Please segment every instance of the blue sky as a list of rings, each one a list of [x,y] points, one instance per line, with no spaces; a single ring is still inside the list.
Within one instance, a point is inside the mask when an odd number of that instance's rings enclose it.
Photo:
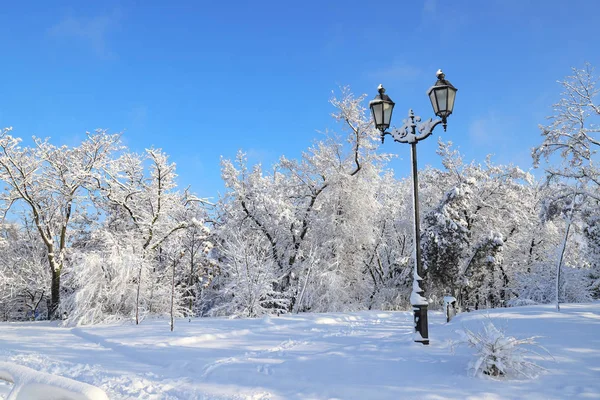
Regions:
[[[491,152],[498,163],[514,163],[526,169],[531,167],[530,148],[540,142],[538,127],[561,91],[556,81],[569,74],[571,66],[580,67],[587,61],[600,67],[597,25],[600,1],[453,0],[406,2],[326,1],[163,2],[143,1],[7,2],[0,12],[0,43],[2,51],[2,77],[0,81],[0,126],[14,126],[14,135],[51,137],[54,143],[77,144],[86,131],[102,128],[124,133],[124,142],[136,152],[151,146],[163,148],[177,164],[181,185],[190,185],[199,195],[216,197],[222,189],[219,167],[220,156],[232,158],[239,149],[247,151],[250,161],[271,165],[282,153],[293,159],[322,135],[318,131],[334,128],[329,101],[332,91],[349,84],[354,92],[374,96],[379,82],[396,103],[395,123],[411,108],[424,118],[432,114],[425,92],[435,80],[435,71],[441,67],[459,91],[447,132],[436,131],[433,137],[419,144],[419,163],[440,166],[435,152],[437,136],[453,141],[468,159],[482,160]],[[408,174],[409,147],[388,140],[381,150],[400,154],[392,166],[401,177]]]

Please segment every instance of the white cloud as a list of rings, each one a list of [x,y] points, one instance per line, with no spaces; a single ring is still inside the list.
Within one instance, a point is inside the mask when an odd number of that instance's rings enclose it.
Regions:
[[[132,129],[133,128],[141,129],[145,128],[149,113],[148,112],[148,108],[144,105],[137,105],[130,110],[128,114],[128,118],[131,124]]]
[[[250,163],[260,163],[269,168],[269,162],[273,157],[273,153],[265,148],[251,148],[244,150],[246,156]]]
[[[495,127],[497,122],[495,117],[492,113],[487,116],[478,118],[472,121],[469,126],[469,137],[472,142],[477,145],[490,144],[493,140],[497,133]]]
[[[371,79],[383,81],[395,80],[398,81],[405,81],[412,80],[418,77],[424,73],[420,68],[400,62],[380,68],[368,73],[368,75]]]
[[[111,33],[118,28],[121,15],[120,10],[115,10],[109,15],[105,15],[86,18],[82,17],[68,16],[49,28],[48,33],[51,37],[58,38],[65,40],[74,40],[79,42],[90,48],[98,57],[108,59],[117,57],[110,49],[108,45],[108,38]]]
[[[424,0],[421,12],[421,20],[418,26],[418,31],[429,31],[433,29],[439,32],[440,38],[447,43],[451,36],[457,35],[463,28],[471,23],[468,13],[463,12],[458,10],[454,7],[452,2],[444,2],[440,3],[436,0]]]
[[[499,115],[493,112],[488,112],[487,114],[476,118],[470,122],[468,132],[469,138],[474,145],[488,147],[493,146],[496,151],[506,150],[506,146],[514,137],[516,133],[515,129],[518,125],[514,117],[503,115]]]
[[[426,14],[435,14],[437,9],[437,1],[435,0],[425,0],[423,4],[423,13]]]

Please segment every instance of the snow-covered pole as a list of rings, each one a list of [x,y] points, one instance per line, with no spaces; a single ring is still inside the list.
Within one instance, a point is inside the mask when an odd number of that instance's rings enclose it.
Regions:
[[[415,325],[415,342],[419,342],[425,345],[429,345],[428,324],[428,318],[427,314],[428,308],[428,304],[427,300],[424,296],[424,291],[422,283],[424,272],[422,263],[420,241],[420,222],[419,209],[418,186],[417,152],[416,147],[417,141],[413,141],[411,145],[412,179],[413,181],[413,199],[414,221],[413,227],[414,235],[414,263],[413,286],[411,297],[411,303],[413,308]],[[415,135],[416,124],[414,122],[414,115],[411,109],[411,129]]]
[[[566,248],[571,225],[573,221],[573,217],[575,206],[575,201],[577,192],[576,188],[573,193],[573,198],[570,211],[566,221],[567,224],[563,240],[556,271],[556,310],[560,312],[560,288],[561,270],[564,256]]]
[[[376,128],[381,132],[382,144],[385,135],[391,135],[396,142],[411,144],[411,154],[413,189],[414,231],[414,261],[413,288],[410,300],[414,311],[415,331],[415,341],[425,345],[429,344],[427,309],[428,303],[424,295],[423,280],[425,273],[422,262],[420,242],[420,225],[418,187],[418,174],[416,145],[418,141],[423,140],[430,136],[437,125],[442,124],[446,131],[447,117],[451,115],[453,111],[455,97],[457,90],[449,81],[445,80],[445,74],[439,69],[436,74],[438,80],[427,92],[433,107],[435,115],[442,119],[434,121],[430,119],[417,125],[421,121],[420,117],[414,115],[413,110],[409,110],[409,118],[405,119],[401,127],[386,131],[390,127],[392,114],[395,103],[385,93],[385,88],[380,84],[378,88],[379,93],[369,104]]]

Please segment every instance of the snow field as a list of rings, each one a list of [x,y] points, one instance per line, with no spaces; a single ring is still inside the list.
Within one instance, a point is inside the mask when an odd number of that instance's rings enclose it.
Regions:
[[[37,371],[29,368],[11,363],[4,362],[0,362],[0,380],[14,384],[7,400],[23,400],[34,399],[57,400],[108,400],[108,398],[102,390],[90,385],[59,376]]]
[[[0,323],[0,361],[6,361],[93,385],[105,391],[110,399],[430,399],[539,399],[600,398],[600,304],[565,304],[559,314],[551,306],[530,306],[460,314],[447,325],[441,313],[430,313],[430,347],[412,343],[412,314],[407,312],[369,312],[312,314],[235,320],[216,318],[176,321],[175,332],[169,332],[168,320],[148,320],[139,325],[109,325],[73,328],[61,328],[52,323]],[[530,359],[547,370],[535,379],[496,380],[468,376],[467,367],[474,351],[466,346],[453,346],[459,335],[454,331],[466,328],[477,331],[490,320],[509,335],[517,337],[541,336],[538,341],[553,357],[532,355]],[[0,385],[0,398],[8,392],[8,387]]]

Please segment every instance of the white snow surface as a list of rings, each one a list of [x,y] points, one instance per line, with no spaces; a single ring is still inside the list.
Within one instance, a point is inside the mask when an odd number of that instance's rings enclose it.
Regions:
[[[70,379],[34,370],[30,368],[6,362],[0,362],[0,380],[12,383],[11,392],[8,398],[10,400],[28,400],[33,399],[56,400],[108,400],[107,395],[100,389],[88,384],[83,383]]]
[[[533,399],[600,398],[600,303],[586,304],[564,304],[560,312],[556,312],[553,305],[519,307],[459,314],[447,325],[442,313],[430,312],[429,347],[413,342],[413,316],[411,312],[389,312],[375,311],[348,313],[307,314],[249,319],[208,318],[176,321],[175,331],[170,333],[168,320],[146,320],[140,325],[107,325],[73,328],[65,328],[49,322],[15,323],[0,323],[0,361],[24,366],[99,387],[112,399],[443,399]],[[466,368],[473,357],[473,350],[467,346],[452,346],[460,338],[456,331],[465,328],[478,331],[490,320],[507,334],[519,338],[542,336],[536,341],[553,356],[530,354],[531,360],[546,369],[534,379],[512,380],[470,377]],[[7,384],[0,384],[0,398],[5,398],[11,389]]]

